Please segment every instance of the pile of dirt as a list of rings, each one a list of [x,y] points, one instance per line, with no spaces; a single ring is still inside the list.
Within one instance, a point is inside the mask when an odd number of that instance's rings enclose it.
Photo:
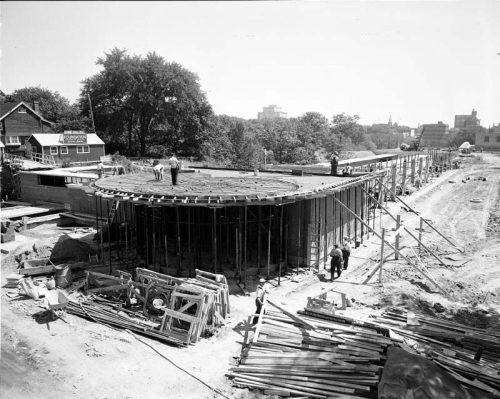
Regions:
[[[59,239],[55,244],[52,249],[50,256],[50,261],[54,263],[72,262],[87,261],[89,260],[89,255],[95,255],[95,250],[89,244],[83,241],[74,239],[66,235],[62,235]]]

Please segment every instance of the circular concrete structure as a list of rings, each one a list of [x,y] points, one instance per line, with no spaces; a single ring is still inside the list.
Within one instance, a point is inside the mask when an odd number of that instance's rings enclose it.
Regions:
[[[214,176],[204,173],[179,173],[178,184],[173,187],[168,169],[164,175],[164,180],[156,181],[152,173],[146,173],[130,174],[110,177],[98,180],[95,184],[98,193],[128,199],[137,199],[162,202],[183,202],[188,203],[199,202],[210,203],[218,201],[225,202],[261,200],[278,196],[279,197],[296,192],[300,186],[292,182],[274,178],[248,175],[239,177],[231,176]]]

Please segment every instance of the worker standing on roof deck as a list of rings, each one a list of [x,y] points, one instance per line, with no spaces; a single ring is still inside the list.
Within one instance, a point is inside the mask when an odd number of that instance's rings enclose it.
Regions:
[[[346,270],[348,266],[348,263],[351,251],[350,241],[349,237],[345,236],[343,246],[341,250],[343,258],[343,269]]]
[[[335,151],[332,155],[331,158],[331,175],[333,176],[337,176],[337,171],[339,160],[339,153]]]
[[[154,161],[153,171],[155,176],[155,180],[163,180],[163,172],[164,166],[157,160]]]
[[[330,270],[331,274],[331,278],[330,281],[334,281],[334,276],[335,270],[340,278],[341,274],[343,261],[343,257],[341,249],[340,249],[338,244],[335,244],[334,247],[330,253],[331,258],[331,266]]]
[[[172,185],[177,185],[177,180],[179,171],[181,167],[180,161],[179,161],[176,156],[174,152],[171,157],[168,161],[170,166],[172,182]]]
[[[352,168],[348,162],[346,166],[344,169],[343,174],[344,176],[348,176],[352,174]]]
[[[256,305],[256,309],[252,324],[254,324],[254,325],[258,323],[258,319],[263,305],[264,305],[264,300],[266,296],[268,293],[268,285],[265,279],[264,278],[260,278],[259,283],[256,290],[256,299],[255,301]]]

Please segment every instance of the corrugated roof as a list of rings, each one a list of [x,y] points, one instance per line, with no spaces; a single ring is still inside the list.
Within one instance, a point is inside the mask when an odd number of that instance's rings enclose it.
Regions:
[[[94,133],[87,133],[87,143],[83,144],[67,144],[62,141],[62,134],[58,133],[35,133],[29,138],[33,137],[40,145],[45,146],[64,146],[87,145],[102,145],[105,143]]]

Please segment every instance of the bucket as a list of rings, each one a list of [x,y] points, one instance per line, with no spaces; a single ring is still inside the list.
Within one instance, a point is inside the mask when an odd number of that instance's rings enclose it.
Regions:
[[[71,269],[69,265],[61,265],[55,267],[55,274],[56,286],[60,288],[64,288],[68,287],[71,283]]]

